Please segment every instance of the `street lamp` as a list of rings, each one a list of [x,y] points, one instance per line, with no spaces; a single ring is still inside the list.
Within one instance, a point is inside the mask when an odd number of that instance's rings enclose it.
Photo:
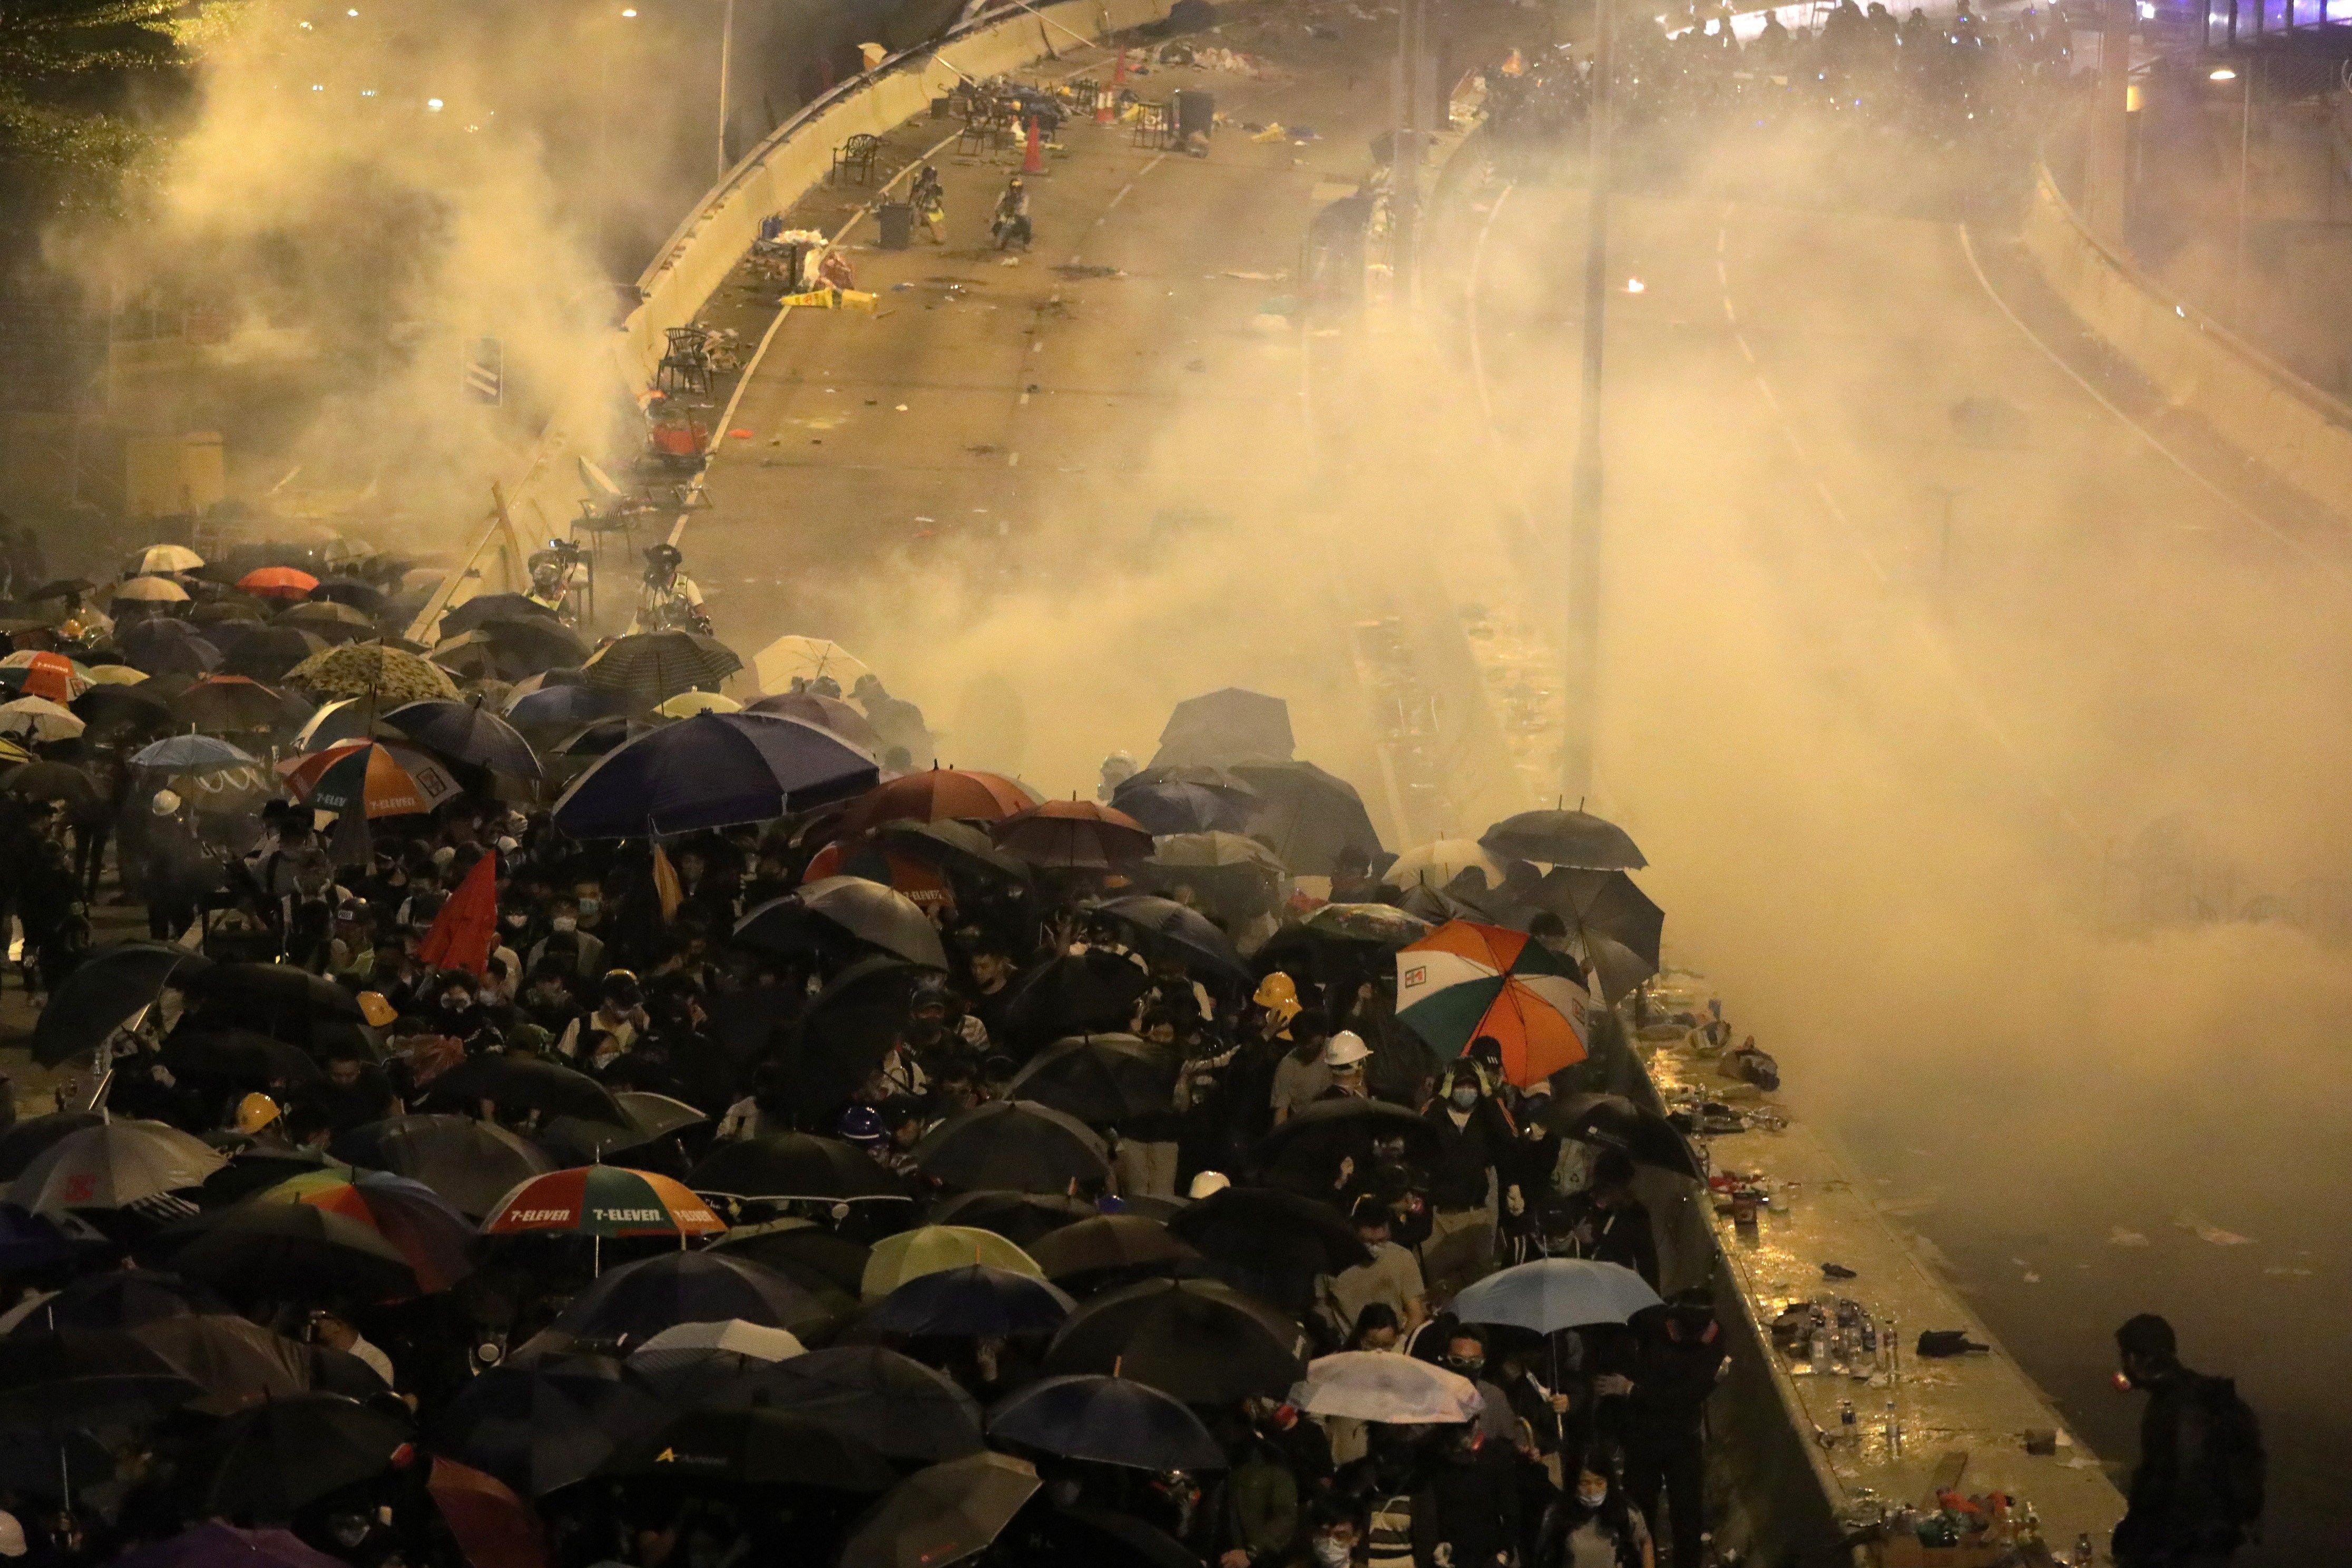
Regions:
[[[2236,194],[2231,311],[2232,326],[2243,330],[2244,282],[2248,216],[2249,152],[2252,63],[2244,78],[2226,63],[2209,72],[2209,80],[2220,83],[2239,81],[2241,99],[2241,136]]]
[[[730,166],[727,147],[727,134],[731,59],[731,36],[736,0],[725,0],[722,27],[718,100],[717,147],[715,184],[724,180]]]

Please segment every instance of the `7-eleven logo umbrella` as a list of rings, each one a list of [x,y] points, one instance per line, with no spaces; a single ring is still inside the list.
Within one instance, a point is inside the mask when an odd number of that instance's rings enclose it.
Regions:
[[[1397,952],[1398,1019],[1443,1056],[1460,1056],[1480,1036],[1491,1036],[1501,1044],[1505,1074],[1515,1084],[1526,1088],[1587,1057],[1589,993],[1573,961],[1552,952],[1520,931],[1456,920]]]
[[[668,1176],[624,1167],[599,1165],[563,1170],[530,1178],[507,1194],[482,1226],[485,1234],[499,1235],[535,1232],[559,1232],[612,1237],[675,1234],[680,1237],[718,1233],[728,1228],[700,1198]]]

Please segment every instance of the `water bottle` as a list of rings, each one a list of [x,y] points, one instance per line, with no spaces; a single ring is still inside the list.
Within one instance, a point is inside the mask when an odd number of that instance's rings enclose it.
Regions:
[[[1810,1371],[1815,1374],[1826,1374],[1831,1369],[1830,1331],[1827,1322],[1816,1317],[1811,1334],[1809,1351]]]
[[[1891,1397],[1885,1402],[1885,1432],[1887,1449],[1890,1456],[1898,1457],[1902,1454],[1902,1429],[1896,1401]]]
[[[2095,1562],[2095,1551],[2092,1535],[2086,1531],[2078,1534],[2072,1561],[2082,1568],[2091,1568]]]

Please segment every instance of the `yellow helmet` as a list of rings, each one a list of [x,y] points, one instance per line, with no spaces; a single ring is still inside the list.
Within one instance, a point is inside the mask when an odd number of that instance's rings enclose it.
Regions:
[[[277,1121],[281,1113],[281,1108],[268,1095],[257,1092],[247,1093],[237,1104],[236,1118],[236,1131],[247,1135],[257,1134]]]

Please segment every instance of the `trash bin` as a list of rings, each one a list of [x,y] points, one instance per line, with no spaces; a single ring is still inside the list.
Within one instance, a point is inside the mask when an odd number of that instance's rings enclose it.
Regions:
[[[941,95],[931,98],[929,107],[929,117],[933,121],[944,121],[950,118],[953,100],[950,95]]]
[[[1188,139],[1195,134],[1205,136],[1213,134],[1215,110],[1214,94],[1207,91],[1189,89],[1179,89],[1172,94],[1173,117],[1180,140]]]
[[[906,250],[911,246],[915,209],[909,203],[893,202],[883,204],[877,208],[880,247],[886,250]]]

